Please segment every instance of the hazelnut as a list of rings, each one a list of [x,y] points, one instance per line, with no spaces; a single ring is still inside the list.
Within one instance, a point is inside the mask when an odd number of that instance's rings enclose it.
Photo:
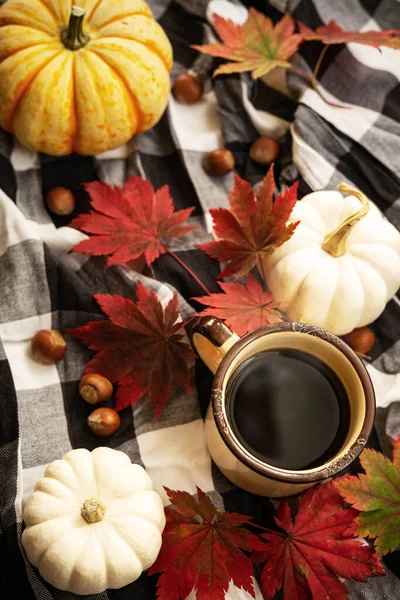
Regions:
[[[54,364],[60,361],[63,357],[66,351],[67,346],[65,341],[59,331],[53,330],[41,330],[33,337],[31,344],[31,354],[33,359],[37,362],[44,364]]]
[[[221,148],[210,152],[204,157],[203,166],[205,170],[209,175],[214,176],[222,176],[227,174],[233,170],[235,166],[235,160],[234,156],[231,151],[225,148]]]
[[[178,76],[173,83],[172,90],[174,97],[180,102],[186,104],[193,104],[197,102],[201,99],[203,92],[203,84],[198,77],[189,73],[185,73]]]
[[[87,402],[91,404],[98,404],[107,401],[111,396],[113,392],[113,387],[111,382],[107,379],[99,374],[87,374],[82,377],[79,386],[79,392],[82,398]]]
[[[280,155],[281,149],[279,142],[272,138],[267,136],[263,136],[254,141],[250,149],[249,155],[251,159],[260,164],[264,165],[268,165],[275,161],[278,157]]]
[[[352,332],[344,336],[343,337],[343,341],[349,345],[358,355],[364,358],[371,358],[366,355],[373,347],[375,343],[375,336],[372,330],[368,327],[364,326],[364,327],[354,329]]]
[[[121,421],[117,412],[113,409],[104,407],[95,410],[88,416],[87,423],[92,432],[96,435],[102,437],[106,437],[110,436],[119,428]]]
[[[69,215],[74,211],[75,207],[75,200],[73,195],[71,191],[65,188],[59,187],[51,189],[46,198],[46,203],[49,210],[53,213],[59,216],[65,216]]]

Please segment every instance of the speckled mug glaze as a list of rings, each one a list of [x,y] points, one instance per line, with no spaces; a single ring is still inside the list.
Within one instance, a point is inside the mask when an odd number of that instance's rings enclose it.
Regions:
[[[205,423],[206,440],[211,456],[224,475],[239,487],[258,495],[273,497],[293,495],[325,479],[336,475],[356,458],[365,446],[373,426],[375,415],[375,393],[368,373],[362,362],[352,349],[338,337],[318,327],[305,324],[284,322],[268,325],[257,329],[240,338],[216,317],[202,317],[195,322],[191,331],[192,342],[199,356],[215,375]],[[347,436],[339,452],[323,465],[311,469],[294,471],[281,469],[268,464],[255,457],[240,443],[230,425],[226,410],[226,387],[233,373],[244,361],[255,355],[268,350],[276,350],[289,347],[314,355],[327,364],[340,379],[346,391],[350,409],[350,416]]]

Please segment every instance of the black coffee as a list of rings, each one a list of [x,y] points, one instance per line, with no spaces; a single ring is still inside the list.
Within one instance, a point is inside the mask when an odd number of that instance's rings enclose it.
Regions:
[[[340,380],[330,368],[316,357],[296,350],[285,349],[278,351],[268,351],[257,355],[244,362],[237,370],[229,383],[227,392],[228,402],[228,415],[235,434],[245,448],[265,463],[288,470],[301,470],[319,466],[335,455],[340,449],[346,437],[349,419],[349,406],[344,388]]]

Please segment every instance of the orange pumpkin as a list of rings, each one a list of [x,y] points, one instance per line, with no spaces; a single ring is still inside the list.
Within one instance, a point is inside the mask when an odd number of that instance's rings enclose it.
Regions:
[[[20,142],[31,149],[53,155],[65,155],[74,151],[80,154],[93,155],[119,146],[136,134],[143,132],[154,126],[165,110],[170,90],[170,72],[172,64],[172,49],[166,34],[154,19],[148,6],[143,0],[76,0],[76,5],[72,6],[71,0],[8,0],[0,9],[0,126],[13,133]]]

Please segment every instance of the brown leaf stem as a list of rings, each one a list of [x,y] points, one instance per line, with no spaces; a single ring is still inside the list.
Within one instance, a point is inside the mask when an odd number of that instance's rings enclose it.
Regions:
[[[312,80],[316,83],[318,74],[324,57],[326,53],[329,46],[329,44],[326,44],[322,50],[320,54],[316,64],[314,70],[312,77]]]
[[[264,527],[252,521],[248,521],[247,525],[253,526],[259,529],[269,533],[270,531],[271,533],[271,529],[267,528]]]
[[[177,255],[177,254],[168,248],[169,247],[164,246],[165,251],[173,257],[187,272],[198,284],[204,291],[207,295],[210,295],[210,291],[208,289],[195,274]]]
[[[332,102],[326,98],[319,88],[318,83],[314,80],[314,76],[309,76],[302,72],[297,70],[292,67],[291,66],[288,70],[302,79],[308,83],[310,88],[314,89],[316,92],[326,104],[335,108],[348,108],[344,105]]]
[[[259,256],[258,258],[257,267],[263,281],[264,285],[264,291],[265,289],[267,278],[266,271],[265,271],[263,262],[261,258]]]

